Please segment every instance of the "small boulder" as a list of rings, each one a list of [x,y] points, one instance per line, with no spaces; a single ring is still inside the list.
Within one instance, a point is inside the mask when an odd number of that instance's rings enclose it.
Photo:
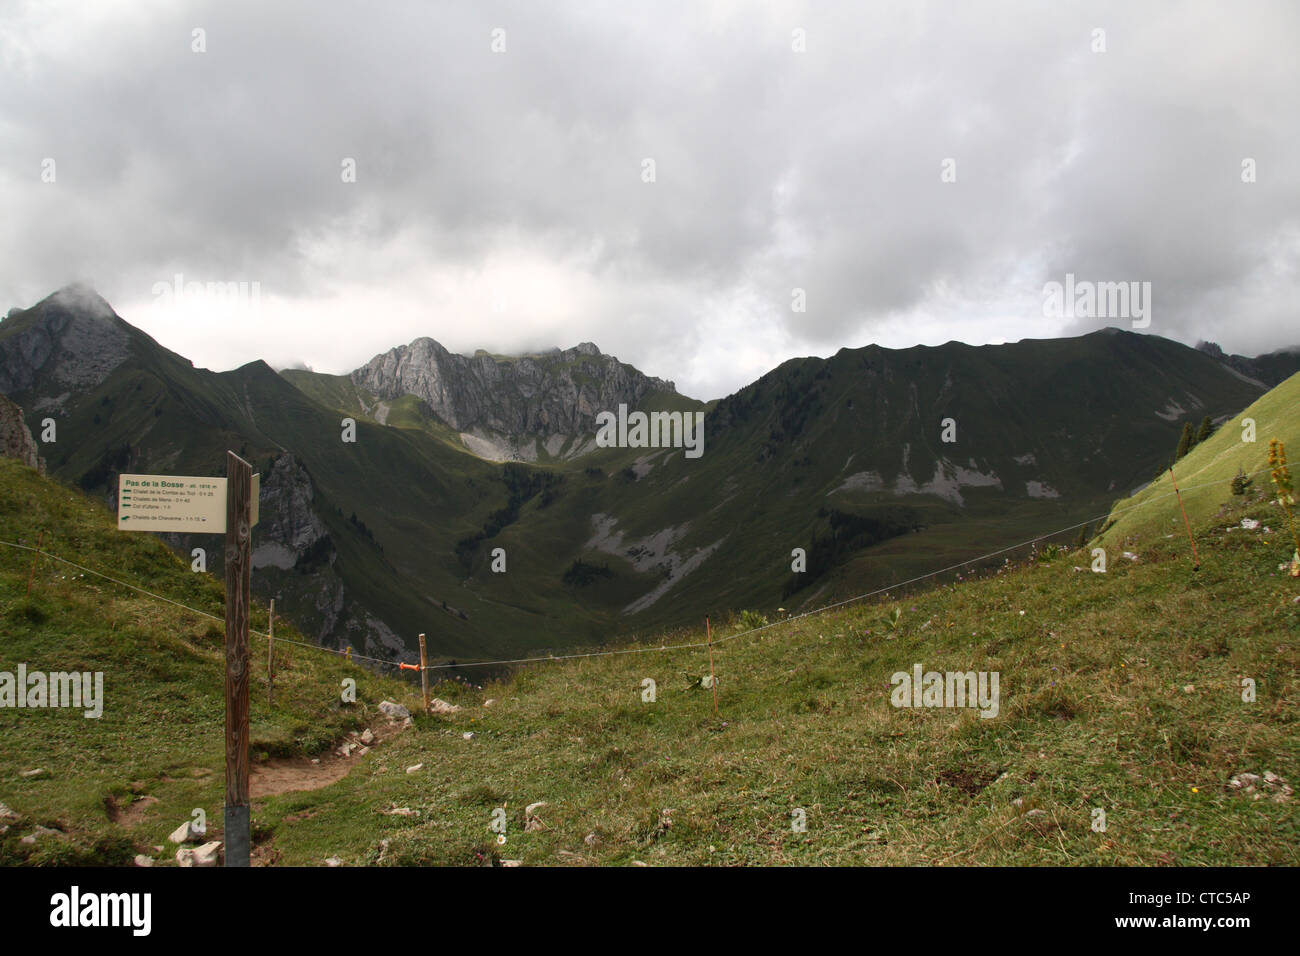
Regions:
[[[375,736],[370,728],[366,728],[360,736],[360,741],[363,746],[368,747],[373,746],[376,740]]]
[[[327,867],[338,867],[342,865],[343,861],[336,855],[325,859],[324,861]]]
[[[430,701],[429,708],[429,713],[442,714],[446,714],[458,712],[461,709],[459,705],[452,704],[438,698],[435,698]]]
[[[152,867],[154,861],[149,857],[142,854],[136,854],[134,858],[133,862],[136,867],[141,867],[145,868]]]
[[[169,835],[169,842],[177,844],[183,844],[189,842],[198,843],[204,835],[196,828],[193,820],[188,820]]]
[[[384,700],[378,706],[380,711],[393,720],[409,718],[411,716],[409,710],[404,706],[388,700]]]
[[[199,868],[209,868],[218,866],[222,845],[221,841],[211,841],[201,845],[192,851],[192,866]]]

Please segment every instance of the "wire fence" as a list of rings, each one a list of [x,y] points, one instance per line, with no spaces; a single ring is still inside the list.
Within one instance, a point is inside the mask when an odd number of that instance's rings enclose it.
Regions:
[[[567,654],[432,664],[423,665],[423,671],[434,671],[478,667],[513,666],[623,655],[654,653],[709,647],[789,624],[899,589],[985,561],[1106,519],[1115,515],[1143,508],[1156,502],[1176,496],[1176,491],[1153,496],[1142,502],[1081,521],[912,578],[728,635],[704,641],[619,648]],[[1,546],[35,553],[155,599],[205,617],[224,622],[224,618],[111,576],[38,547],[0,540]],[[306,642],[277,637],[250,629],[250,633],[279,643],[302,647],[343,657],[352,661],[364,661],[395,668],[420,670],[422,666],[359,654],[350,649],[340,650]],[[1183,492],[1221,484],[1216,480],[1182,487]],[[1266,466],[1245,475],[1252,478],[1270,471]]]

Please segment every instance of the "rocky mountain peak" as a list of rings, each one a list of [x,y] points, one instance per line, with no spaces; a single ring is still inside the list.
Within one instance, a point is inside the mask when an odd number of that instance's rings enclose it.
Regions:
[[[491,446],[489,457],[533,459],[539,441],[549,449],[572,445],[571,438],[594,435],[596,414],[624,403],[635,407],[648,393],[676,390],[673,383],[645,375],[586,341],[572,348],[514,357],[498,357],[479,349],[472,358],[450,352],[432,338],[422,337],[381,354],[351,374],[352,381],[387,402],[409,394],[421,399],[438,417],[465,435]]]
[[[21,325],[21,330],[0,340],[0,392],[11,394],[26,392],[41,382],[41,401],[31,404],[35,410],[59,406],[69,394],[98,386],[130,355],[130,328],[89,284],[80,282],[65,286],[28,309],[9,313],[0,329],[13,323]]]

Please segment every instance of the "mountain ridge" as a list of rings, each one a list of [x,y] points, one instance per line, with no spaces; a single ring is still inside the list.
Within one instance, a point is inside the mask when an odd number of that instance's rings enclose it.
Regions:
[[[264,476],[253,586],[319,642],[398,657],[425,631],[433,654],[446,658],[513,656],[679,625],[730,608],[800,607],[898,582],[1103,511],[1166,464],[1185,420],[1224,419],[1253,402],[1265,390],[1211,356],[1170,340],[1118,330],[995,346],[842,349],[830,358],[794,358],[718,402],[699,403],[584,345],[527,359],[461,358],[483,378],[524,363],[523,386],[539,375],[554,397],[587,388],[586,410],[641,389],[640,410],[705,412],[707,454],[691,461],[677,448],[588,448],[595,435],[580,430],[547,448],[553,435],[495,432],[485,424],[479,448],[401,383],[420,383],[418,368],[404,379],[394,359],[383,398],[350,377],[271,367],[259,359],[227,372],[209,372],[162,346],[81,291],[51,297],[0,322],[0,384],[18,400],[34,433],[45,416],[56,417],[59,440],[42,448],[51,474],[95,493],[113,507],[118,473],[222,474],[226,449],[241,453]],[[193,536],[169,539],[178,550],[209,549],[208,572],[220,572],[220,548]],[[115,343],[111,363],[86,354],[86,327]],[[478,410],[505,429],[542,422],[510,418],[489,402]],[[606,385],[581,379],[587,368],[612,370]],[[810,556],[806,571],[791,568],[796,547]],[[564,427],[587,427],[575,405]],[[943,438],[947,418],[955,422],[953,441]],[[527,404],[521,390],[504,403]]]

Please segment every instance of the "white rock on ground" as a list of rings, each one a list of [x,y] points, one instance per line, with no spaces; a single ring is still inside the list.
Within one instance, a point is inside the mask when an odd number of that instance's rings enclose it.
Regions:
[[[366,728],[360,736],[360,741],[362,745],[369,747],[373,745],[376,739],[371,729]]]
[[[342,865],[342,860],[337,856],[332,856],[324,860],[326,866],[333,868],[334,867],[338,867]]]
[[[196,848],[193,852],[193,867],[218,867],[222,843],[218,841],[211,841]]]
[[[412,774],[418,771],[423,768],[423,762],[418,764],[407,767],[405,772],[408,774]]]
[[[547,805],[543,800],[529,805],[525,809],[525,832],[529,832],[541,829],[544,825],[540,819],[536,815],[537,810]]]
[[[194,820],[188,820],[169,835],[169,841],[173,843],[180,844],[191,842],[197,843],[201,840],[204,834],[198,832],[194,825]]]
[[[380,711],[392,719],[402,719],[411,717],[410,711],[404,706],[388,700],[384,700],[378,706]]]
[[[147,868],[153,866],[153,859],[142,854],[136,854],[133,861],[136,867],[142,867]]]
[[[438,698],[434,698],[430,701],[429,708],[429,713],[455,713],[461,709],[459,705],[455,705]]]

